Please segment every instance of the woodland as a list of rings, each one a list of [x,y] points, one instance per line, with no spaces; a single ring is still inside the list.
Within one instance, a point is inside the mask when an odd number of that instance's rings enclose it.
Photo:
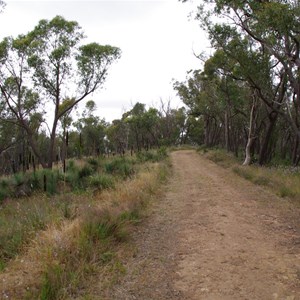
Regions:
[[[49,21],[43,20],[28,34],[5,38],[0,45],[0,86],[1,90],[0,113],[0,174],[10,174],[39,166],[52,169],[53,163],[73,157],[122,153],[155,147],[188,144],[223,148],[244,160],[244,164],[255,162],[261,165],[273,163],[298,165],[300,160],[299,140],[300,136],[299,105],[300,84],[299,77],[299,21],[300,9],[297,1],[203,1],[196,11],[195,17],[208,36],[214,51],[209,58],[204,53],[197,55],[204,68],[188,71],[185,82],[173,81],[174,87],[185,106],[178,109],[171,108],[170,103],[162,100],[160,108],[147,107],[139,101],[119,119],[109,123],[95,115],[96,103],[89,98],[90,94],[104,85],[110,65],[121,57],[121,50],[116,47],[94,43],[82,45],[84,34],[78,23],[58,16]],[[86,102],[84,111],[73,116],[79,103]],[[66,97],[68,90],[75,91]]]
[[[211,42],[211,55],[195,53],[201,67],[189,70],[184,81],[173,80],[173,87],[183,103],[182,107],[173,109],[171,101],[161,100],[157,107],[148,107],[142,100],[123,113],[121,118],[108,122],[97,115],[97,99],[92,99],[93,92],[103,87],[112,65],[122,58],[121,48],[93,43],[83,44],[84,32],[78,23],[58,15],[50,20],[40,20],[31,32],[14,37],[7,37],[0,41],[0,283],[0,299],[124,299],[127,291],[130,299],[205,299],[209,292],[216,299],[241,299],[296,299],[294,295],[299,294],[299,230],[300,96],[300,6],[297,0],[254,1],[226,0],[203,0],[192,14]],[[0,13],[5,13],[5,3],[0,0]],[[175,286],[173,281],[181,276],[183,281]],[[179,0],[183,6],[188,0]]]
[[[222,147],[238,156],[241,150],[245,157],[244,164],[247,165],[253,162],[263,165],[271,163],[289,164],[298,165],[300,160],[299,151],[300,124],[299,119],[300,90],[299,71],[300,64],[299,55],[300,30],[299,25],[300,8],[298,1],[210,1],[204,0],[198,8],[196,16],[201,26],[207,33],[214,51],[212,57],[205,57],[204,53],[198,56],[204,63],[203,69],[189,71],[186,82],[176,82],[174,86],[184,103],[188,106],[190,114],[200,121],[203,132],[203,144],[208,147]]]

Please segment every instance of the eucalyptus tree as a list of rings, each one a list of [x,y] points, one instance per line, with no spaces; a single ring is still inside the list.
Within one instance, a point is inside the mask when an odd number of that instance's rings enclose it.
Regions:
[[[129,125],[125,120],[124,118],[120,119],[117,119],[112,121],[112,122],[106,129],[106,135],[108,144],[106,150],[110,152],[111,151],[114,153],[122,153],[127,150],[130,145],[129,144]]]
[[[145,144],[145,133],[143,121],[143,117],[146,111],[146,105],[142,103],[138,102],[137,102],[130,111],[124,113],[122,117],[129,126],[130,131],[129,132],[129,142],[137,151],[141,151]]]
[[[25,81],[27,78],[28,67],[27,60],[30,41],[24,35],[20,35],[17,39],[9,38],[5,38],[0,44],[0,89],[1,93],[0,97],[0,118],[2,122],[6,122],[14,126],[19,126],[26,132],[28,140],[35,155],[41,159],[41,156],[36,141],[36,135],[43,120],[43,113],[39,106],[40,98],[37,92],[29,88],[25,85]],[[42,159],[39,160],[43,163]]]
[[[120,58],[120,49],[116,47],[94,43],[82,45],[84,34],[77,22],[65,20],[63,17],[57,16],[51,20],[41,20],[32,31],[15,39],[7,37],[0,45],[0,77],[1,101],[5,103],[6,109],[12,111],[19,125],[24,127],[29,137],[30,143],[35,155],[39,157],[41,162],[44,167],[52,168],[58,123],[62,117],[74,108],[77,104],[103,85],[110,66],[114,61]],[[50,143],[47,157],[45,161],[36,147],[32,131],[28,125],[29,120],[28,115],[34,111],[38,111],[40,116],[44,116],[46,110],[48,117],[53,123],[49,126],[50,136]],[[40,122],[45,121],[41,118]]]
[[[214,45],[218,44],[223,50],[225,45],[229,45],[229,42],[224,44],[217,39],[222,36],[226,36],[231,40],[232,44],[231,51],[227,47],[227,51],[234,55],[240,52],[235,49],[241,47],[233,41],[237,41],[237,37],[241,40],[248,41],[252,55],[252,65],[249,64],[252,70],[252,78],[248,77],[248,79],[255,88],[259,98],[264,102],[267,108],[269,121],[265,131],[266,137],[271,136],[279,114],[290,124],[290,127],[296,137],[296,141],[295,148],[299,144],[300,132],[300,126],[299,122],[300,112],[300,81],[298,76],[300,69],[300,38],[299,34],[300,30],[300,7],[298,1],[285,1],[281,0],[271,1],[239,1],[219,0],[212,2],[208,0],[204,0],[204,4],[199,8],[198,15],[202,25],[207,30]],[[262,64],[262,60],[270,66],[264,70],[269,70],[269,82],[267,82],[265,77],[263,81],[259,81],[261,72],[255,71],[255,66],[265,68]],[[266,156],[269,143],[267,137],[261,148],[261,152],[260,157],[261,163],[267,160]],[[246,57],[249,49],[243,53]],[[262,89],[262,83],[266,84],[264,89]]]
[[[96,108],[96,104],[92,99],[86,102],[85,108],[80,118],[72,124],[77,128],[81,141],[81,146],[83,154],[89,156],[94,155],[99,155],[100,153],[104,153],[105,149],[104,141],[106,129],[108,126],[104,119],[100,119],[100,117],[95,114]]]
[[[264,126],[259,126],[260,130],[260,137],[259,164],[267,162],[270,151],[270,143],[279,114],[284,114],[283,103],[286,98],[287,87],[287,75],[282,65],[278,64],[270,54],[257,47],[249,37],[243,37],[235,28],[231,28],[227,25],[218,25],[210,29],[212,43],[217,50],[214,57],[219,56],[218,53],[222,53],[221,57],[226,58],[221,60],[222,69],[226,68],[226,74],[237,82],[244,82],[250,88],[252,96],[252,107],[250,117],[249,143],[251,144],[255,139],[259,137],[257,132],[255,137],[251,137],[251,120],[253,120],[253,112],[265,114],[266,121],[264,121]],[[263,102],[263,111],[258,111],[253,108],[258,107],[257,100]]]
[[[202,119],[204,128],[204,144],[208,147],[214,146],[219,143],[220,131],[220,124],[221,114],[223,113],[222,104],[220,100],[218,87],[219,83],[219,78],[214,78],[217,80],[211,80],[204,71],[196,70],[192,72],[189,72],[187,80],[184,82],[174,82],[174,88],[183,102],[188,106],[190,115],[198,119]]]

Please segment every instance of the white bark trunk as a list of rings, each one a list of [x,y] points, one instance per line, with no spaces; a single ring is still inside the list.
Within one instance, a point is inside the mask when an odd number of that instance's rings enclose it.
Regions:
[[[253,137],[254,125],[254,114],[256,102],[256,99],[254,98],[251,110],[250,119],[249,130],[248,139],[245,151],[245,159],[242,165],[244,166],[249,165],[250,165],[251,161],[251,147],[255,139],[255,137]]]

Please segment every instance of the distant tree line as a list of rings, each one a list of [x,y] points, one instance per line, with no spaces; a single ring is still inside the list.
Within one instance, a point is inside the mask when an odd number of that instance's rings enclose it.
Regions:
[[[108,45],[104,46],[94,43],[83,45],[82,40],[84,36],[80,27],[77,22],[65,20],[63,17],[57,16],[51,20],[41,20],[32,31],[24,35],[20,35],[16,38],[10,37],[4,38],[0,46],[0,174],[10,174],[40,167],[52,169],[53,165],[60,162],[64,164],[67,158],[80,158],[84,156],[115,155],[124,155],[128,150],[132,153],[159,147],[190,143],[197,144],[201,142],[203,133],[200,124],[202,120],[188,114],[184,107],[176,109],[171,108],[170,102],[166,103],[161,102],[160,108],[148,107],[144,104],[138,102],[119,119],[109,123],[95,114],[96,104],[92,99],[86,102],[85,109],[74,118],[78,103],[85,99],[93,92],[104,84],[109,66],[120,57],[120,49]]]
[[[174,83],[174,87],[180,97],[189,109],[188,114],[197,118],[203,129],[203,143],[209,147],[215,146],[222,147],[238,155],[243,152],[245,156],[244,164],[249,164],[255,160],[261,165],[276,162],[298,165],[300,160],[300,56],[300,6],[298,1],[258,1],[218,0],[214,1],[204,0],[202,5],[198,7],[196,17],[206,32],[215,51],[211,57],[198,56],[204,63],[204,69],[189,71],[186,81]]]
[[[78,158],[94,156],[112,155],[118,155],[122,156],[126,153],[131,154],[165,146],[188,144],[197,144],[201,142],[202,136],[201,127],[197,119],[187,114],[187,110],[183,107],[177,109],[171,108],[170,103],[162,103],[159,109],[151,107],[147,109],[145,104],[137,102],[131,109],[124,113],[121,119],[114,120],[110,123],[96,115],[96,103],[92,100],[88,100],[81,114],[74,118],[70,113],[61,118],[58,128],[58,133],[55,138],[54,164],[58,163],[62,163],[68,158]],[[8,174],[37,168],[40,164],[39,158],[34,155],[26,132],[22,127],[16,126],[12,126],[4,120],[0,120],[1,129],[0,168],[0,174]],[[45,130],[38,130],[35,135],[35,142],[42,158],[47,159],[49,148],[52,142],[51,137]]]

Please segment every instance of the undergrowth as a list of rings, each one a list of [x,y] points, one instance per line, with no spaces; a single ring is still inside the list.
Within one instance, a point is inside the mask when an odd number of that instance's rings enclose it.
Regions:
[[[134,179],[129,188],[112,191],[115,201],[109,207],[92,207],[84,212],[79,224],[71,234],[72,238],[65,242],[63,247],[61,242],[50,257],[46,257],[48,262],[44,271],[43,280],[39,295],[40,299],[62,299],[71,295],[75,295],[78,290],[86,283],[89,276],[98,269],[107,264],[113,265],[111,273],[117,272],[121,277],[126,273],[126,269],[118,259],[115,249],[121,244],[130,239],[130,231],[143,219],[143,214],[151,198],[156,197],[162,183],[166,180],[168,172],[166,165],[162,166],[156,166],[155,169],[142,174],[140,178]],[[157,192],[153,194],[153,189]]]
[[[114,268],[122,275],[125,271],[115,255],[115,249],[116,245],[126,242],[130,235],[131,228],[138,224],[143,216],[143,211],[151,198],[157,195],[159,188],[168,176],[169,166],[165,163],[152,163],[152,159],[145,161],[135,158],[114,158],[107,161],[95,159],[89,159],[80,163],[70,160],[67,167],[67,172],[63,177],[59,170],[41,170],[36,172],[32,185],[36,188],[31,195],[17,200],[9,199],[5,200],[0,211],[0,271],[6,268],[7,264],[29,246],[33,239],[44,239],[36,234],[47,229],[47,238],[40,243],[36,243],[32,263],[37,259],[43,266],[43,278],[40,283],[37,279],[38,292],[34,289],[27,290],[25,299],[62,299],[67,295],[72,298],[73,294],[97,268],[113,262]],[[48,183],[57,181],[55,192],[51,193],[51,189],[45,193],[42,193],[44,172],[53,173],[53,180]],[[15,184],[23,184],[25,180],[23,174],[14,179]],[[157,153],[161,160],[166,157],[166,151],[162,150]],[[9,190],[10,184],[3,180],[0,185]],[[49,228],[55,228],[55,232],[50,239],[48,234]],[[67,184],[69,189],[62,189],[59,182]],[[80,194],[72,193],[80,188],[85,192]],[[93,193],[105,189],[106,193]],[[66,223],[72,229],[65,230]]]

